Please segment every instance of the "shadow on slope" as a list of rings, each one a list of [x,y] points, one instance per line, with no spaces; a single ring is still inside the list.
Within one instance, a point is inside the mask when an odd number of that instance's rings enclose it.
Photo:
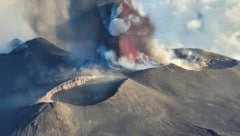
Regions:
[[[75,105],[84,106],[97,104],[113,96],[117,91],[119,86],[123,83],[125,79],[124,78],[114,79],[110,78],[112,77],[104,77],[102,78],[94,79],[90,81],[86,82],[87,83],[83,85],[66,91],[62,91],[57,93],[53,96],[53,100],[56,101],[62,102]]]

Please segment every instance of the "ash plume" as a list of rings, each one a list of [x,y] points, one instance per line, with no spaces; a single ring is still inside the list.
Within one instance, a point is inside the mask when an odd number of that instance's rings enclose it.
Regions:
[[[8,42],[15,38],[18,38],[23,41],[37,37],[41,37],[45,38],[66,50],[71,51],[74,55],[69,58],[83,62],[86,60],[93,61],[102,57],[109,62],[118,66],[133,69],[142,69],[155,66],[158,64],[179,63],[178,59],[170,49],[184,47],[198,48],[223,54],[234,58],[239,59],[240,44],[239,33],[240,29],[238,11],[240,2],[223,0],[222,2],[218,1],[196,1],[186,0],[182,1],[164,0],[160,1],[154,0],[150,2],[142,0],[69,0],[54,0],[50,1],[44,0],[25,0],[21,1],[13,0],[9,2],[5,0],[0,0],[0,15],[2,19],[0,30],[6,34],[1,34],[0,52],[9,52],[15,46],[9,46]],[[220,18],[219,14],[223,14]],[[184,67],[188,65],[183,64]]]
[[[93,0],[89,1],[83,0],[82,1],[72,0],[68,2],[62,0],[61,2],[52,1],[46,5],[48,2],[44,1],[31,1],[26,11],[30,15],[27,15],[30,25],[36,33],[43,37],[46,37],[59,45],[75,54],[76,59],[82,60],[89,59],[95,60],[99,56],[98,52],[100,51],[100,55],[107,52],[101,52],[100,47],[103,46],[108,50],[104,51],[114,51],[115,57],[109,58],[112,63],[115,63],[121,67],[130,68],[130,64],[132,69],[136,69],[135,67],[139,67],[138,69],[143,69],[154,66],[152,62],[146,61],[151,58],[154,62],[162,64],[167,64],[170,62],[164,46],[158,47],[157,43],[154,40],[154,28],[148,17],[144,15],[139,11],[138,6],[134,1],[116,0],[112,0],[108,1],[104,0]],[[47,8],[43,9],[36,7],[40,5]],[[137,62],[142,62],[140,63],[134,64]],[[148,66],[144,67],[147,63]],[[162,51],[157,53],[156,51]],[[110,13],[106,12],[110,11]]]
[[[108,29],[110,33],[114,36],[118,36],[119,40],[118,43],[117,52],[120,57],[125,57],[129,59],[127,60],[134,61],[138,60],[140,56],[139,52],[144,54],[148,56],[155,61],[159,63],[170,63],[168,62],[163,62],[166,61],[162,59],[154,53],[155,49],[154,36],[153,37],[154,32],[154,28],[148,17],[141,14],[135,6],[133,2],[134,1],[130,1],[120,0],[118,4],[115,14],[112,14]],[[161,54],[161,51],[157,53]]]

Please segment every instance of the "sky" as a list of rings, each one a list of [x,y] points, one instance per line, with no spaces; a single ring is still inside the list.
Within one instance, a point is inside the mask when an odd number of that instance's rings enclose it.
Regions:
[[[12,39],[17,38],[18,38],[24,41],[30,39],[34,38],[35,36],[34,32],[32,31],[30,26],[28,24],[24,19],[21,12],[21,8],[17,8],[17,0],[0,0],[0,43],[0,52],[3,53],[8,52],[12,49],[11,48],[7,46],[7,43],[11,41]]]
[[[144,0],[136,1],[136,6],[140,9],[142,14],[149,16],[155,28],[155,36],[157,40],[167,48],[180,48],[184,47],[191,48],[199,48],[229,56],[240,60],[240,1],[238,0],[154,0],[148,1]],[[30,4],[37,4],[29,2],[29,0],[22,0],[21,3],[17,0],[0,0],[0,52],[5,53],[11,50],[7,43],[15,38],[25,41],[39,36],[39,35],[51,40],[50,35],[55,36],[54,27],[61,21],[67,18],[67,11],[66,4],[56,4],[56,0],[49,1],[43,0],[47,4],[29,6],[40,9],[37,11],[41,11],[46,15],[42,18],[48,21],[45,27],[37,34],[33,27],[29,22],[29,16],[34,16],[34,14],[30,12],[26,15],[26,3]],[[41,35],[44,31],[48,31],[48,35]],[[57,14],[58,11],[64,12],[61,14]],[[58,3],[62,2],[66,0],[59,0]]]
[[[229,56],[240,59],[240,1],[238,0],[152,0],[152,2],[147,2],[143,0],[140,0],[143,6],[145,11],[150,17],[152,21],[155,26],[156,30],[155,36],[168,48],[186,47],[195,48],[199,48],[214,52],[220,53]]]

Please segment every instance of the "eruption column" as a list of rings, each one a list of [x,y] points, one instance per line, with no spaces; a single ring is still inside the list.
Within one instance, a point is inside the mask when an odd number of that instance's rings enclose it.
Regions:
[[[118,47],[120,57],[125,57],[129,60],[132,61],[136,61],[138,58],[138,56],[134,41],[132,36],[128,34],[127,34],[130,30],[128,30],[122,34],[120,34],[119,39],[119,44],[118,42],[119,49]],[[119,15],[120,18],[126,19],[128,15],[129,15],[134,12],[132,10],[134,9],[129,4],[131,3],[126,3],[126,1],[125,0],[121,0],[120,2],[122,7],[121,6],[122,10],[121,13]],[[129,28],[131,29],[131,27]]]
[[[118,42],[117,53],[119,58],[124,57],[131,61],[135,62],[139,59],[141,59],[139,54],[140,52],[145,54],[146,55],[150,56],[149,46],[149,41],[153,36],[153,28],[148,18],[144,16],[142,16],[139,12],[134,6],[132,1],[120,0],[118,4],[118,8],[114,8],[112,12],[112,13],[116,14],[113,16],[116,18],[112,18],[115,28],[113,28],[115,36],[118,36]],[[118,20],[119,22],[118,23],[114,22],[114,21]]]

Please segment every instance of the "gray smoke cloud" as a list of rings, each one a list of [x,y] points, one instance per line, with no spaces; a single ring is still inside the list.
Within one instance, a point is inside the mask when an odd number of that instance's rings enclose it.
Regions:
[[[61,24],[63,22],[69,18],[68,12],[69,2],[70,1],[62,0],[50,0],[52,1],[44,0],[24,0],[20,2],[17,2],[21,5],[22,9],[23,18],[24,18],[32,29],[38,36],[46,38],[50,41],[56,43],[58,43],[58,39],[56,37],[57,33],[56,32],[56,26]]]
[[[36,0],[28,1],[30,0],[25,0],[25,7],[24,14],[29,24],[34,31],[39,36],[46,38],[57,45],[61,48],[71,51],[75,57],[83,59],[90,59],[96,57],[96,52],[99,45],[104,39],[103,36],[103,28],[101,19],[99,15],[98,10],[96,6],[97,4],[97,0],[50,0],[52,1],[44,0]]]

